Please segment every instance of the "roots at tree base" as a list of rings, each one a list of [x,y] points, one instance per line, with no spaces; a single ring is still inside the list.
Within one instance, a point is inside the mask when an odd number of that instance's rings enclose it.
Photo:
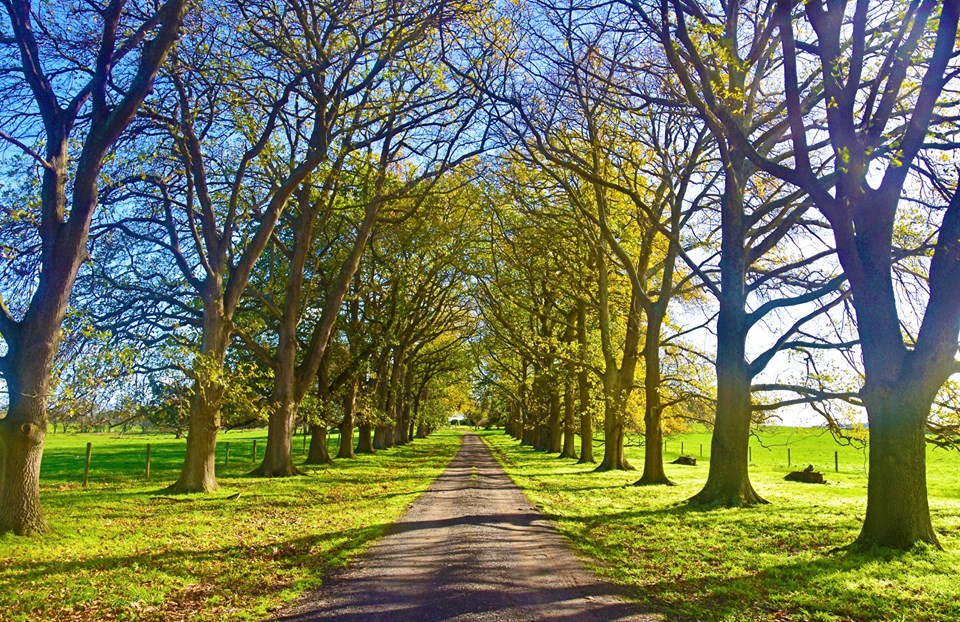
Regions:
[[[657,485],[670,486],[675,486],[676,484],[666,477],[649,478],[644,476],[632,484],[634,486],[653,486]]]
[[[195,484],[191,485],[181,484],[179,481],[161,490],[163,493],[176,495],[181,494],[200,494],[214,492],[219,489],[219,485],[215,481],[211,484]]]
[[[309,474],[292,464],[288,464],[285,468],[277,471],[271,470],[268,471],[265,465],[261,463],[261,465],[247,474],[247,476],[254,477],[277,478],[300,476],[305,476]]]
[[[600,463],[594,470],[594,472],[623,471],[635,471],[636,469],[625,460],[627,459],[623,459],[615,463],[611,464],[605,461]]]
[[[716,490],[712,487],[706,487],[694,496],[688,499],[687,503],[693,505],[719,507],[749,507],[758,505],[769,504],[769,502],[758,495],[748,483],[746,487],[737,486],[735,491],[725,490]]]

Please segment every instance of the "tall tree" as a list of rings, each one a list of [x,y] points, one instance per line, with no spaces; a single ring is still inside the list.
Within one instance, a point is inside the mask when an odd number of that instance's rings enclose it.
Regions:
[[[43,530],[44,521],[39,502],[39,469],[46,432],[50,374],[60,339],[60,328],[80,265],[87,256],[86,245],[89,227],[98,203],[103,163],[149,93],[156,74],[174,43],[186,10],[186,0],[169,0],[159,5],[118,0],[107,3],[89,2],[71,10],[56,4],[37,7],[24,0],[3,0],[4,17],[0,24],[0,87],[5,104],[0,117],[0,139],[29,156],[39,172],[36,198],[24,206],[26,216],[35,226],[34,236],[37,257],[26,280],[28,288],[14,292],[9,305],[0,297],[0,331],[7,348],[0,365],[9,398],[8,414],[0,423],[0,532],[30,533]],[[6,297],[16,285],[6,281],[0,294]]]
[[[719,205],[720,250],[716,276],[687,261],[719,303],[717,323],[717,403],[709,475],[703,489],[690,500],[695,503],[734,506],[764,503],[749,481],[748,448],[752,413],[751,383],[805,325],[843,301],[844,276],[833,266],[832,249],[817,235],[822,223],[807,217],[811,204],[804,197],[761,175],[748,156],[750,150],[787,157],[781,145],[788,128],[786,122],[769,122],[784,106],[783,101],[763,87],[780,66],[772,41],[771,9],[769,3],[748,1],[725,4],[717,14],[698,3],[685,5],[671,0],[650,3],[628,0],[624,3],[639,17],[640,27],[659,44],[663,62],[658,73],[677,77],[676,82],[662,82],[664,92],[692,107],[709,129],[716,144],[721,173]],[[748,336],[770,313],[803,310],[768,347],[755,355],[748,347]],[[748,144],[731,136],[720,117],[735,119],[737,124],[757,133]],[[782,254],[792,235],[806,236],[810,251]],[[803,107],[813,107],[820,98],[814,87]],[[769,257],[790,260],[771,267]]]
[[[926,489],[925,430],[933,399],[957,368],[957,343],[960,330],[960,199],[955,180],[940,180],[935,170],[924,173],[924,149],[953,152],[957,146],[955,126],[948,120],[956,115],[956,80],[960,73],[955,52],[960,3],[955,0],[881,3],[861,0],[856,2],[806,3],[776,2],[772,23],[778,30],[783,61],[782,82],[787,104],[779,117],[789,124],[793,155],[787,162],[751,148],[752,130],[728,115],[718,115],[737,146],[754,165],[802,190],[830,224],[842,268],[849,279],[863,361],[864,381],[860,394],[867,411],[870,431],[870,471],[866,517],[855,545],[907,548],[920,541],[939,546],[930,518]],[[932,248],[924,276],[928,295],[917,333],[905,341],[903,313],[898,302],[892,262],[897,253],[894,232],[904,212],[903,195],[913,193],[926,175],[946,191],[937,208],[944,214],[931,230]],[[806,105],[812,88],[808,73],[818,76],[824,95],[823,105],[813,108]],[[822,171],[817,163],[832,156],[833,165]],[[816,144],[826,127],[827,144]]]

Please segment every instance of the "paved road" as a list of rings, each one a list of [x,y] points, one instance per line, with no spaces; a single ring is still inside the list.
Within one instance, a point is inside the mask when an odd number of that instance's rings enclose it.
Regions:
[[[281,614],[279,620],[302,622],[310,620],[366,621],[509,621],[548,620],[569,621],[658,620],[663,619],[619,598],[616,589],[583,566],[545,518],[528,501],[501,468],[478,436],[468,433],[456,458],[426,493],[416,501],[386,537],[374,545],[346,570],[328,579],[321,590],[307,595]]]

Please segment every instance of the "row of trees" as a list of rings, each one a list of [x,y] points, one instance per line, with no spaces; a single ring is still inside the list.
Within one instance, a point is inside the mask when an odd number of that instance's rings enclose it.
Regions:
[[[459,350],[469,329],[446,244],[428,224],[463,199],[455,181],[443,177],[485,148],[481,98],[445,68],[459,53],[446,43],[483,16],[463,2],[264,2],[243,0],[229,3],[137,2],[81,3],[75,6],[6,2],[0,29],[0,86],[7,101],[2,118],[7,212],[4,219],[3,372],[10,400],[1,427],[3,467],[0,471],[0,531],[27,533],[42,530],[38,477],[54,369],[69,300],[91,327],[139,350],[128,377],[136,384],[146,375],[160,394],[186,378],[189,420],[186,459],[175,492],[200,492],[215,489],[214,450],[225,407],[267,418],[269,433],[261,476],[292,475],[291,442],[299,411],[324,430],[338,407],[384,435],[383,446],[410,439],[406,425],[443,398],[442,378],[465,360]],[[373,264],[357,279],[374,239],[392,255],[392,265]],[[358,413],[354,401],[360,385],[377,395]],[[334,331],[341,313],[350,320]]]
[[[600,469],[625,469],[622,426],[640,409],[647,457],[639,484],[667,484],[660,451],[664,415],[697,416],[711,395],[698,369],[708,357],[716,368],[715,418],[709,476],[693,503],[734,506],[765,502],[750,484],[747,454],[751,422],[759,413],[787,405],[808,404],[832,418],[837,402],[865,409],[870,433],[870,477],[867,512],[857,546],[937,544],[926,498],[925,447],[928,438],[941,442],[951,416],[936,408],[951,392],[948,380],[957,371],[958,289],[955,164],[957,3],[789,2],[684,3],[628,1],[614,3],[538,2],[517,12],[513,37],[489,42],[488,51],[508,58],[495,80],[474,80],[496,103],[499,131],[507,148],[498,186],[509,198],[493,217],[499,254],[480,303],[488,338],[487,381],[513,408],[507,430],[526,442],[570,456],[570,446],[556,440],[575,429],[574,408],[584,415],[592,409],[589,379],[573,390],[576,373],[591,374],[599,383],[605,442]],[[706,355],[689,340],[697,326],[690,305],[704,309],[717,349]],[[592,458],[588,426],[583,426],[581,460]]]
[[[269,446],[256,475],[295,475],[290,442],[298,423],[312,427],[310,462],[326,462],[326,432],[341,429],[340,457],[408,441],[474,397],[524,443],[593,463],[594,426],[602,430],[601,470],[632,468],[623,452],[626,431],[637,422],[647,447],[640,484],[668,484],[660,451],[664,426],[691,417],[715,426],[709,476],[693,503],[737,506],[764,502],[750,484],[747,450],[751,424],[760,413],[804,403],[835,420],[840,405],[865,409],[870,429],[870,478],[867,513],[858,546],[937,543],[927,508],[924,455],[928,428],[949,444],[950,422],[938,407],[952,391],[960,318],[955,144],[958,0],[709,3],[648,0],[587,3],[540,0],[479,8],[470,3],[360,0],[149,4],[133,0],[65,7],[1,0],[6,11],[0,23],[3,165],[2,366],[9,397],[8,414],[0,423],[0,532],[42,530],[37,480],[50,403],[76,405],[85,370],[107,368],[90,400],[183,412],[189,421],[185,462],[174,492],[214,490],[214,448],[222,425],[266,420]],[[470,367],[479,380],[470,396]]]

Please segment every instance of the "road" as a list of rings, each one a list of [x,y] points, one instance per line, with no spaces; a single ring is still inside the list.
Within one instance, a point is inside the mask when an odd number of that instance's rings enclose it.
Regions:
[[[551,620],[564,621],[663,620],[659,616],[621,598],[616,588],[585,568],[545,517],[534,508],[504,472],[479,436],[468,433],[454,461],[425,494],[415,501],[386,537],[373,545],[347,569],[327,579],[322,590],[308,594],[276,618],[285,621],[337,620],[342,622],[395,621],[501,621]]]

